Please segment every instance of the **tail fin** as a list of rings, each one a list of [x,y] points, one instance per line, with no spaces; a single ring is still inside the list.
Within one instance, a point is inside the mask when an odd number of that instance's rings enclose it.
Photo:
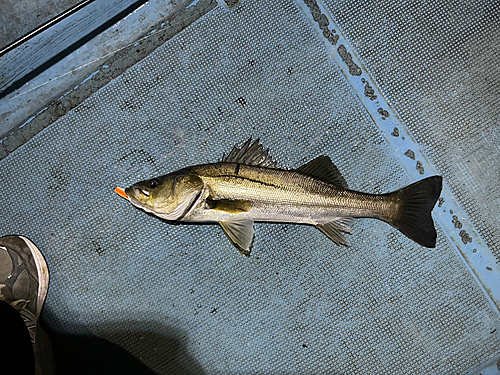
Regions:
[[[400,206],[399,213],[392,219],[388,221],[391,225],[400,231],[412,240],[425,247],[434,248],[436,244],[436,238],[437,236],[433,221],[431,217],[431,212],[441,192],[442,186],[442,176],[433,176],[414,183],[391,194],[397,195]]]

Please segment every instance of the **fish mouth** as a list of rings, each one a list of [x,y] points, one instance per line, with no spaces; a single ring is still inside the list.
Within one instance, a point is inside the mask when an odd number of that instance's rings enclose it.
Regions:
[[[149,193],[138,187],[134,186],[125,190],[118,188],[114,189],[118,194],[127,199],[135,206],[154,215],[170,221],[181,220],[193,210],[199,203],[203,197],[204,190],[202,189],[193,193],[181,203],[174,208],[168,213],[161,212],[161,208],[152,208],[141,202],[139,198],[149,198]]]
[[[154,213],[155,212],[144,203],[150,199],[150,193],[136,186],[133,186],[125,189],[125,194],[127,195],[127,199],[135,206],[140,208],[148,212]]]
[[[148,198],[150,197],[150,193],[149,192],[138,187],[133,187],[134,194],[137,196],[143,195],[144,196]]]

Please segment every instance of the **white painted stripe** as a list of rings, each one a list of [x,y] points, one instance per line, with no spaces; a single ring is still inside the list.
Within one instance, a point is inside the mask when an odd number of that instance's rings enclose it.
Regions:
[[[322,2],[317,0],[295,0],[298,6],[339,68],[380,131],[395,156],[400,162],[410,177],[416,181],[426,177],[438,174],[436,170],[419,147],[393,108],[389,104],[361,61]],[[444,180],[440,203],[435,208],[433,213],[435,219],[456,249],[480,286],[500,314],[500,265],[496,264],[496,259],[473,226],[466,212],[459,205]]]

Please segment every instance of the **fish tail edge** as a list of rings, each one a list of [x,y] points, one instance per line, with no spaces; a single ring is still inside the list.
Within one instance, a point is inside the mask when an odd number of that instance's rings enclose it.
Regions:
[[[422,246],[432,248],[436,247],[436,241],[437,235],[431,213],[441,193],[442,187],[442,176],[432,176],[419,181],[392,193],[397,195],[399,203],[399,211],[397,215],[388,222],[406,236]]]

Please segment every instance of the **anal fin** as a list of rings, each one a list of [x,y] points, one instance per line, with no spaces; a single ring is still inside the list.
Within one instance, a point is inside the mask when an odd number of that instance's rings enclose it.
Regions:
[[[324,233],[328,237],[338,245],[350,246],[350,241],[346,238],[342,232],[351,233],[354,220],[353,218],[339,218],[341,219],[324,224],[315,225],[316,227]]]
[[[241,254],[245,256],[249,256],[253,242],[255,233],[253,225],[254,225],[253,220],[243,219],[237,219],[229,221],[219,221],[219,223],[233,245],[239,250]]]
[[[327,223],[333,226],[337,229],[344,232],[349,233],[353,232],[352,231],[352,227],[354,223],[355,219],[351,217],[344,217],[346,218],[341,218],[337,220]]]

